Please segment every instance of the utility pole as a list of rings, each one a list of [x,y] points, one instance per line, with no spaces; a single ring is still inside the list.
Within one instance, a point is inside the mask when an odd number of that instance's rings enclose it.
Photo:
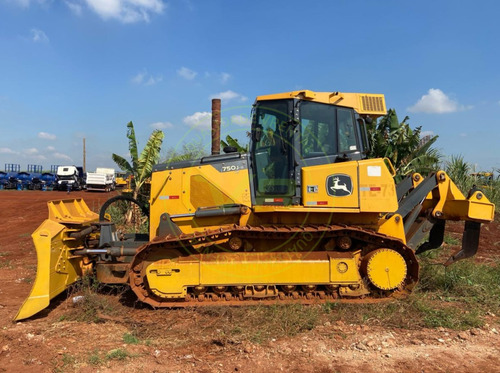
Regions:
[[[83,171],[85,174],[86,170],[86,149],[85,138],[83,138]]]

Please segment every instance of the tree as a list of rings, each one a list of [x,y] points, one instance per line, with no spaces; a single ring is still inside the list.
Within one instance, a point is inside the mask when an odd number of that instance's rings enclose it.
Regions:
[[[172,162],[187,161],[192,160],[199,159],[207,155],[207,152],[202,142],[203,141],[192,141],[194,142],[184,143],[181,150],[178,150],[174,148],[169,148],[165,157],[164,162],[168,164]]]
[[[371,150],[369,154],[369,158],[385,157],[389,158],[396,171],[396,179],[400,180],[409,174],[416,172],[426,174],[437,169],[441,156],[437,149],[431,147],[437,139],[437,135],[421,139],[421,125],[412,130],[408,122],[409,118],[407,115],[400,124],[395,109],[389,109],[388,113],[377,122],[367,125],[368,134],[371,146]]]
[[[113,153],[112,158],[117,165],[124,171],[130,172],[133,176],[132,188],[133,190],[133,198],[137,199],[141,193],[141,190],[148,179],[151,175],[153,167],[158,161],[160,157],[160,151],[164,136],[164,133],[160,130],[154,130],[150,136],[144,148],[140,154],[138,152],[137,144],[134,127],[132,121],[127,124],[127,137],[129,141],[129,151],[131,158],[131,164],[125,158]]]
[[[227,146],[230,146],[236,148],[238,153],[247,153],[248,151],[248,144],[247,144],[243,146],[239,144],[238,140],[233,138],[229,135],[228,136],[227,134],[225,142],[224,140],[221,140],[221,145],[223,148]]]

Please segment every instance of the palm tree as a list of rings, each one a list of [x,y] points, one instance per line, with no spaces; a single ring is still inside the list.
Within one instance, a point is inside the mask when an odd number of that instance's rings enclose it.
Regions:
[[[124,171],[130,172],[133,176],[133,183],[132,187],[133,191],[133,198],[137,199],[145,183],[151,175],[153,167],[159,160],[161,147],[164,136],[164,133],[160,130],[154,130],[150,136],[145,146],[139,156],[138,152],[137,143],[133,124],[131,120],[127,125],[127,137],[129,140],[129,151],[131,158],[131,164],[125,158],[113,153],[112,158],[117,165]]]
[[[388,113],[377,122],[374,122],[367,127],[371,145],[370,158],[385,157],[389,158],[396,171],[396,180],[399,181],[407,175],[415,172],[426,174],[437,169],[441,156],[437,149],[431,147],[437,139],[437,135],[421,139],[421,125],[412,130],[408,122],[409,118],[407,115],[400,124],[395,109],[389,109]]]

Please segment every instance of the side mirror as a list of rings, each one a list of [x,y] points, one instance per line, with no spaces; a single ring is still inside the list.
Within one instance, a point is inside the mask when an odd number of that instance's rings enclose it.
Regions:
[[[365,118],[364,119],[366,123],[367,124],[371,125],[373,123],[373,119],[370,117],[368,116]]]

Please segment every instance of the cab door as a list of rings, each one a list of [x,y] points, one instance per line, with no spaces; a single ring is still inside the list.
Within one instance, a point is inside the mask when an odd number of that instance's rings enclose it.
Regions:
[[[293,128],[290,123],[289,114],[291,109],[290,100],[277,100],[275,101],[267,101],[259,105],[256,110],[254,132],[259,134],[252,141],[252,162],[255,200],[257,205],[273,204],[290,205],[295,194],[294,169]]]

